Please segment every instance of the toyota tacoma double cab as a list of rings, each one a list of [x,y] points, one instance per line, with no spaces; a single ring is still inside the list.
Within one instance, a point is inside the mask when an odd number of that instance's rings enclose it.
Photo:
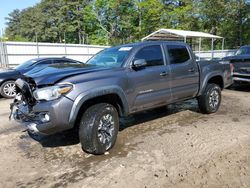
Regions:
[[[221,101],[221,90],[226,87],[232,84],[232,79],[230,65],[226,63],[207,61],[201,62],[197,62],[191,49],[186,43],[179,42],[154,41],[156,42],[143,42],[112,47],[99,52],[83,65],[68,64],[64,66],[60,65],[51,65],[37,72],[26,75],[15,82],[18,94],[11,106],[12,111],[11,115],[16,121],[26,125],[29,131],[34,133],[51,134],[74,128],[78,129],[80,141],[83,151],[94,154],[102,154],[113,147],[115,143],[119,129],[119,118],[142,111],[189,99],[196,98],[201,112],[206,113],[215,113],[219,108]]]

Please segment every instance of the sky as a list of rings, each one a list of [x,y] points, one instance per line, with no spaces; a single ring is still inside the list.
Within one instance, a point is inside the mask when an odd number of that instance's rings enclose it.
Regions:
[[[15,9],[23,9],[34,5],[39,2],[41,1],[39,0],[0,0],[0,28],[1,30],[5,28],[6,28],[5,21],[6,23],[5,17],[7,17],[9,13],[13,11]]]

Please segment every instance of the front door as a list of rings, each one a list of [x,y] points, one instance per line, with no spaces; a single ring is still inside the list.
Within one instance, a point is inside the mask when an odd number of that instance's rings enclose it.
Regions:
[[[130,85],[132,85],[133,91],[131,91],[132,95],[132,111],[137,111],[154,107],[163,105],[167,103],[171,99],[170,80],[170,70],[168,65],[166,65],[165,59],[163,53],[163,49],[161,45],[148,45],[150,46],[145,46],[138,50],[134,57],[133,61],[140,59],[144,59],[146,62],[146,66],[138,69],[139,70],[131,70],[128,74]]]

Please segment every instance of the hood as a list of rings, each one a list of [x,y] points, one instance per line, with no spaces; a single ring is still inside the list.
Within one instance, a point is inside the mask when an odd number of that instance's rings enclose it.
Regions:
[[[15,76],[21,74],[17,71],[13,69],[8,69],[6,70],[0,70],[0,78],[5,78],[9,77],[12,78],[10,77]]]
[[[68,77],[76,75],[81,74],[92,72],[95,72],[108,69],[107,67],[103,67],[91,65],[83,64],[54,64],[56,65],[51,65],[42,69],[39,69],[35,71],[34,70],[26,72],[24,75],[27,77],[31,78],[35,81],[36,85],[52,85],[59,81]]]

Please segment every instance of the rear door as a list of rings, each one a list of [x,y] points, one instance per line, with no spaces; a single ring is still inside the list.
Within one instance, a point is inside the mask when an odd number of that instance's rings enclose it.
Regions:
[[[165,58],[163,51],[163,46],[159,45],[149,45],[141,48],[137,51],[131,63],[135,60],[139,59],[143,59],[147,62],[146,66],[137,70],[132,69],[128,74],[129,82],[133,89],[131,96],[132,100],[132,111],[136,111],[166,104],[170,100],[171,96],[170,83],[169,84],[170,79],[169,74],[170,70],[168,65],[166,65]]]
[[[168,60],[170,65],[171,73],[171,80],[170,85],[172,93],[172,97],[173,101],[177,101],[183,99],[192,97],[196,96],[197,93],[199,88],[199,72],[197,63],[193,59],[191,55],[190,50],[183,44],[167,44],[165,49],[168,55]]]

